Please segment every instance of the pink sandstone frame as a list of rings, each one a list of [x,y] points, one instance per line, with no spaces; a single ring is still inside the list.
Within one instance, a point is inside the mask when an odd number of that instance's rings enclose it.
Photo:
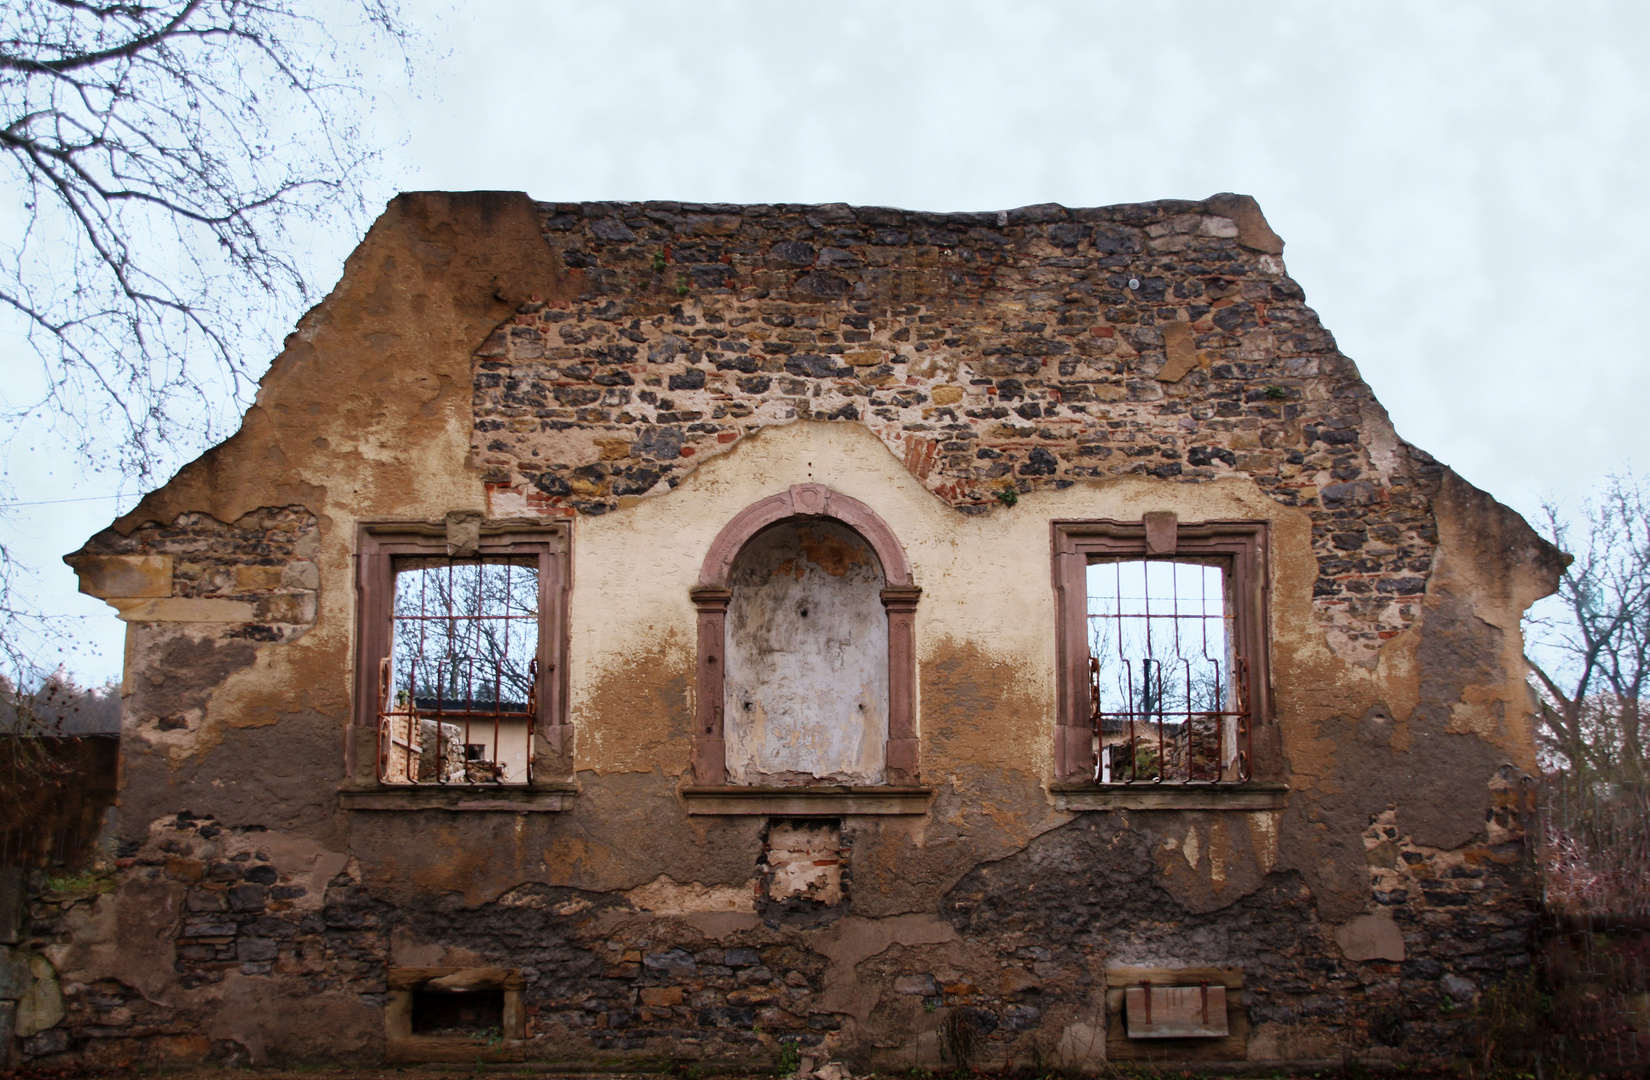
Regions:
[[[723,718],[724,686],[723,664],[726,614],[731,595],[728,578],[738,554],[751,538],[773,524],[794,517],[829,517],[855,530],[870,544],[881,564],[885,586],[880,594],[888,617],[888,676],[889,698],[888,736],[884,758],[888,785],[916,784],[919,777],[918,743],[914,727],[915,656],[914,617],[921,589],[913,584],[910,565],[893,531],[868,505],[820,484],[801,484],[752,504],[733,517],[712,542],[691,596],[698,610],[698,640],[693,765],[696,785],[713,786],[726,784]]]

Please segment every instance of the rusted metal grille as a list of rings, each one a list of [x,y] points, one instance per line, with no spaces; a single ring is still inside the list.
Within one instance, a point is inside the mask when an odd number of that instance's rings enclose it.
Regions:
[[[1235,622],[1225,583],[1225,565],[1219,560],[1194,561],[1162,558],[1105,560],[1089,563],[1087,575],[1090,692],[1095,738],[1095,781],[1102,783],[1237,783],[1250,777],[1250,717],[1247,661],[1233,652]]]
[[[536,716],[539,637],[539,575],[533,558],[454,559],[417,557],[396,559],[391,654],[379,664],[379,779],[388,784],[494,784],[531,782],[533,720]]]

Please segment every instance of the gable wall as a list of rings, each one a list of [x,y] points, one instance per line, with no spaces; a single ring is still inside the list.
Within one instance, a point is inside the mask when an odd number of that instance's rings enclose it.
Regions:
[[[1283,272],[1279,244],[1248,199],[946,216],[841,208],[533,204],[518,196],[397,199],[274,366],[241,433],[191,466],[77,556],[87,587],[110,593],[130,621],[118,892],[51,910],[78,1054],[101,1046],[90,987],[116,982],[156,1030],[199,1033],[187,1053],[307,1056],[381,1052],[386,966],[500,965],[525,972],[536,1056],[568,1062],[771,1056],[778,1034],[882,1068],[937,1064],[947,1015],[971,1016],[986,1058],[1096,1064],[1105,1043],[1105,964],[1242,967],[1251,1059],[1288,1059],[1451,1052],[1465,1022],[1438,1018],[1438,980],[1518,963],[1521,889],[1516,773],[1532,764],[1517,619],[1560,565],[1517,517],[1402,441]],[[929,814],[842,820],[839,905],[774,907],[755,898],[777,864],[765,819],[688,817],[680,790],[689,781],[695,616],[688,594],[715,534],[745,506],[800,483],[820,483],[870,505],[904,545],[917,585],[918,725]],[[1188,520],[1270,521],[1272,679],[1290,799],[1284,810],[1070,813],[1050,793],[1055,687],[1049,521],[1132,520],[1162,509]],[[440,520],[454,511],[571,522],[570,763],[579,791],[562,813],[341,812],[355,632],[354,536],[362,520]],[[1393,1013],[1414,1031],[1397,1049],[1371,1040],[1370,1018]],[[153,1036],[129,1033],[133,1053],[163,1054]]]

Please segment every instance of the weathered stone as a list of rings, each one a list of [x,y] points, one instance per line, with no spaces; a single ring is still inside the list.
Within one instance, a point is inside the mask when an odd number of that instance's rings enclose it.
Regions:
[[[0,947],[0,1000],[17,1000],[26,993],[33,980],[27,955],[21,947]]]
[[[246,623],[254,621],[255,609],[253,604],[240,600],[174,598],[165,599],[111,598],[110,603],[116,607],[119,619],[128,622]]]
[[[1282,254],[1285,244],[1271,229],[1255,200],[1251,196],[1228,194],[1220,194],[1210,198],[1207,203],[1210,209],[1232,221],[1236,227],[1238,242],[1245,247],[1274,255]]]
[[[1167,360],[1156,377],[1162,382],[1177,383],[1197,366],[1199,361],[1190,324],[1176,321],[1165,325],[1162,331]]]
[[[1361,961],[1377,960],[1400,961],[1405,960],[1405,946],[1401,931],[1390,915],[1383,912],[1358,917],[1335,929],[1335,939],[1345,957],[1350,960]]]
[[[64,1019],[65,1013],[62,994],[56,971],[44,956],[34,956],[29,959],[34,982],[18,1001],[15,1024],[15,1035],[20,1038],[27,1038],[54,1027]]]
[[[924,974],[898,976],[894,981],[893,988],[895,993],[906,995],[931,996],[938,994],[938,987],[932,975]]]
[[[647,969],[672,974],[692,974],[696,969],[696,963],[691,954],[681,949],[672,949],[664,952],[648,954],[643,958],[643,964]]]
[[[80,591],[99,598],[168,597],[173,594],[173,557],[166,555],[83,555],[75,558],[71,564],[79,579]]]
[[[27,901],[24,869],[14,867],[0,867],[0,945],[9,945],[17,943],[25,914]]]
[[[61,1027],[55,1027],[36,1034],[23,1042],[22,1048],[25,1058],[32,1059],[53,1055],[67,1050],[69,1046],[69,1033]],[[0,1016],[0,1033],[4,1033],[5,1023],[4,1016]],[[5,1007],[0,1004],[0,1011]]]

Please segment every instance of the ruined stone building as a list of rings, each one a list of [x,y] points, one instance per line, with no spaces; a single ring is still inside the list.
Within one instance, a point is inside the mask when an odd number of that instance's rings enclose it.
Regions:
[[[1534,763],[1519,617],[1556,584],[1563,560],[1517,516],[1402,439],[1284,270],[1281,242],[1248,197],[960,215],[828,206],[543,203],[492,193],[407,195],[393,201],[275,361],[240,429],[67,559],[128,624],[121,778],[107,893],[35,895],[18,939],[63,1006],[18,1032],[28,1061],[519,1060],[603,1069],[674,1063],[769,1068],[837,1059],[853,1070],[1096,1067],[1107,1061],[1414,1060],[1459,1053],[1481,988],[1529,964],[1521,780]]]

